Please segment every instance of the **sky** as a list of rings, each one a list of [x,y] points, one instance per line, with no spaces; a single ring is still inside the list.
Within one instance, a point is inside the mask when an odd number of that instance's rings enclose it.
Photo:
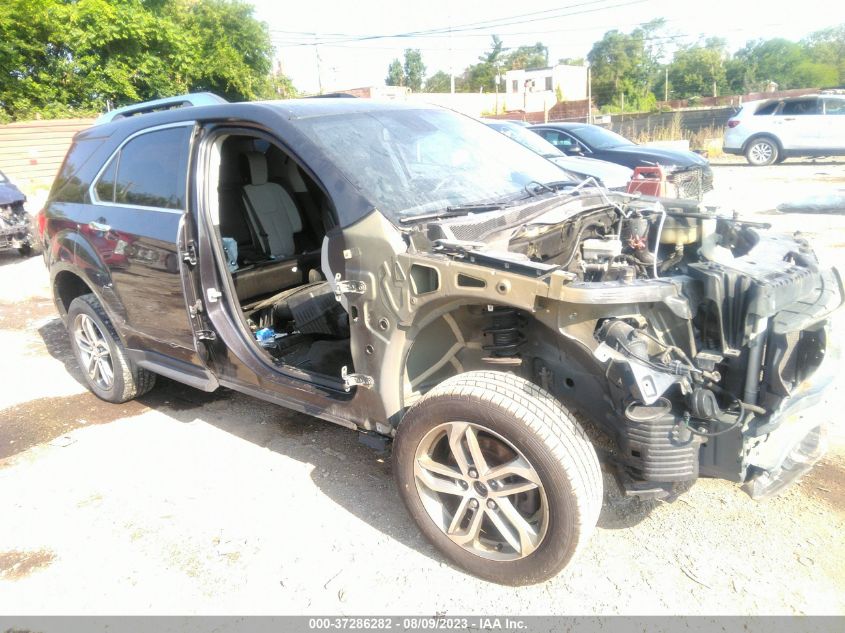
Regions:
[[[676,46],[712,36],[725,37],[732,52],[752,39],[778,37],[796,40],[815,30],[845,22],[845,5],[829,0],[804,0],[800,3],[772,0],[766,3],[738,0],[708,0],[699,3],[686,0],[526,0],[487,0],[483,3],[458,0],[424,0],[413,2],[374,0],[319,0],[311,2],[282,3],[277,0],[252,0],[257,18],[268,23],[279,63],[298,89],[310,93],[384,84],[390,60],[403,57],[404,48],[420,48],[428,76],[439,70],[459,74],[489,48],[492,34],[500,35],[507,49],[542,41],[549,48],[550,64],[564,57],[585,57],[594,42],[610,29],[626,32],[659,16],[666,20],[664,45],[669,53]],[[407,34],[438,30],[424,36]],[[379,37],[400,34],[404,37]]]

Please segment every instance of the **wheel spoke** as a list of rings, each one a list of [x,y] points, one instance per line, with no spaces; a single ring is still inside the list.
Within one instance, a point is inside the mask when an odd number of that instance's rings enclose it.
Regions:
[[[502,517],[515,531],[519,539],[520,546],[518,551],[522,556],[526,556],[535,550],[538,534],[507,498],[503,498],[498,501],[498,508],[500,509]]]
[[[541,483],[538,475],[532,466],[523,458],[519,456],[512,460],[503,464],[494,467],[488,471],[485,478],[489,481],[494,480],[500,480],[512,476],[516,476],[526,480],[534,484],[534,487],[539,487]]]
[[[91,319],[86,317],[83,321],[82,324],[88,338],[92,345],[92,347],[96,347],[99,342],[100,338],[96,330],[96,326]]]
[[[101,376],[108,387],[112,387],[111,386],[113,379],[113,369],[111,365],[109,357],[102,357],[99,359],[100,371]]]
[[[97,357],[92,352],[91,354],[87,354],[83,360],[84,360],[86,366],[85,368],[89,375],[93,378],[95,377],[97,364]]]
[[[500,488],[490,490],[490,496],[495,498],[511,496],[519,493],[531,491],[539,488],[538,484],[530,481],[516,483],[504,484],[499,487]]]
[[[465,518],[469,508],[470,496],[465,496],[460,502],[458,507],[449,525],[447,532],[450,536],[458,533],[460,526]]]
[[[429,455],[425,455],[418,458],[417,463],[423,469],[442,476],[457,479],[462,478],[461,472],[445,464],[433,460]]]
[[[418,480],[431,491],[452,495],[463,496],[466,491],[454,480],[449,480],[435,475],[419,466],[415,473]]]
[[[479,507],[474,510],[474,513],[467,528],[463,531],[457,534],[449,534],[453,541],[461,545],[467,546],[475,542],[479,535],[484,514],[483,508]]]
[[[491,510],[486,512],[491,521],[499,532],[500,534],[516,552],[521,553],[521,543],[519,537],[514,533],[513,529],[497,510]]]
[[[456,422],[449,425],[447,432],[449,446],[451,451],[462,474],[467,476],[469,469],[469,461],[463,447],[462,441],[469,424]]]
[[[467,424],[464,433],[473,463],[479,475],[483,475],[488,472],[488,467],[479,445],[475,429]]]
[[[91,343],[88,339],[86,334],[80,330],[75,331],[75,337],[77,344],[81,350],[87,353],[91,353],[93,350]]]

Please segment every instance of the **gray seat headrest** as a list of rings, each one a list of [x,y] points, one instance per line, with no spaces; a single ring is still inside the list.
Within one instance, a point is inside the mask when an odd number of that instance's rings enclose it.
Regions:
[[[250,176],[250,181],[252,185],[262,185],[268,183],[268,176],[267,161],[264,154],[257,152],[248,152],[245,154],[248,161]]]

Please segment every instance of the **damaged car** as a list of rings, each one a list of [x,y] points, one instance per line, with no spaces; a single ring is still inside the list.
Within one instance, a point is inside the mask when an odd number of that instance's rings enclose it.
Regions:
[[[31,217],[25,209],[26,197],[20,189],[7,178],[5,174],[0,171],[0,249],[14,248],[22,255],[27,256],[32,252],[34,246]]]
[[[369,445],[391,451],[398,492],[421,532],[454,564],[489,581],[519,586],[549,579],[569,563],[595,527],[603,499],[602,466],[615,473],[627,495],[673,499],[702,476],[735,481],[757,499],[776,492],[806,471],[823,452],[827,414],[811,407],[819,402],[838,360],[829,319],[844,298],[840,272],[820,262],[808,242],[689,201],[649,198],[612,192],[565,176],[555,165],[481,123],[448,110],[358,99],[323,99],[191,106],[188,96],[170,111],[141,105],[119,120],[107,121],[77,134],[40,219],[55,302],[89,387],[98,397],[117,404],[144,394],[160,374],[208,392],[225,386],[348,428]]]

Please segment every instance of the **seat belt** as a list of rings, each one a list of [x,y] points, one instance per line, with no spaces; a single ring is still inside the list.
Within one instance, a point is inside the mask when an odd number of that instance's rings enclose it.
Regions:
[[[260,220],[246,193],[243,193],[242,197],[249,216],[260,238],[261,246],[264,252],[269,258],[273,258],[269,241],[269,237]]]

